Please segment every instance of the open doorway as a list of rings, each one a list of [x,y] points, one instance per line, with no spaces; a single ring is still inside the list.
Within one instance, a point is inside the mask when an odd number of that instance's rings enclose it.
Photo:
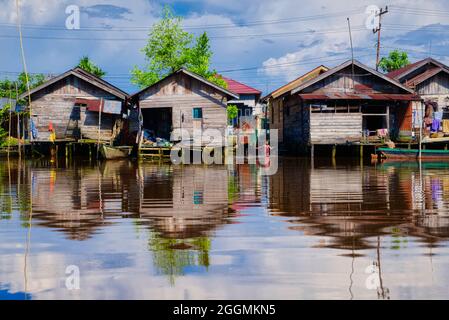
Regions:
[[[152,131],[154,137],[162,138],[170,141],[170,137],[172,130],[172,108],[150,108],[148,109],[142,109],[143,123],[143,128]]]

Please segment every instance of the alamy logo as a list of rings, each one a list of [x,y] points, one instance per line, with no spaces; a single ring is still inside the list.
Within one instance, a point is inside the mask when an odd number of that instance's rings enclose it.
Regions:
[[[67,275],[65,283],[66,288],[69,290],[79,290],[80,288],[80,271],[78,266],[74,265],[70,265],[66,267],[65,274]]]
[[[365,25],[367,29],[372,30],[376,28],[378,26],[379,22],[379,15],[380,9],[378,6],[374,5],[371,5],[366,8],[365,12],[368,16],[365,21]]]
[[[367,289],[370,290],[377,290],[380,286],[381,285],[380,280],[380,274],[378,265],[372,264],[365,269],[365,273],[370,275],[366,278],[365,284]]]
[[[80,10],[78,6],[76,5],[70,5],[66,7],[65,13],[69,15],[66,19],[65,24],[66,28],[70,30],[76,30],[80,29]]]

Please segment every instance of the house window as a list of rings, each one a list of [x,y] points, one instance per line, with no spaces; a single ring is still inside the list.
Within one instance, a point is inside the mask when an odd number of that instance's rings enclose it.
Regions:
[[[202,119],[203,117],[202,108],[194,108],[193,111],[193,119]]]

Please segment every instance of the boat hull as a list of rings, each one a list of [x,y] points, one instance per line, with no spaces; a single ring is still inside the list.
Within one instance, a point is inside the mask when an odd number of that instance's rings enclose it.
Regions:
[[[395,149],[381,148],[377,150],[382,154],[382,155],[388,159],[395,160],[409,161],[410,160],[417,160],[419,157],[419,149],[403,149],[397,148]],[[421,159],[431,161],[438,161],[445,160],[449,161],[449,150],[421,150]]]
[[[101,153],[104,159],[111,160],[117,159],[121,159],[129,157],[132,151],[132,147],[112,147],[103,145],[101,148]]]

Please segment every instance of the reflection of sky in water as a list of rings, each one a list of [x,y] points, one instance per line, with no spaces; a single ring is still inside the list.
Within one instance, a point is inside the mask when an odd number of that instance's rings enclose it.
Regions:
[[[380,264],[385,295],[393,298],[448,298],[449,277],[446,272],[449,263],[448,248],[449,168],[426,168],[422,177],[414,166],[344,167],[318,166],[312,171],[306,161],[285,160],[276,176],[260,177],[255,169],[244,165],[230,173],[223,167],[160,168],[146,163],[140,167],[122,162],[107,164],[99,168],[92,166],[48,170],[45,166],[19,168],[15,162],[11,166],[11,181],[6,168],[0,168],[0,194],[2,213],[0,223],[0,299],[203,299],[207,298],[228,299],[261,298],[310,299],[378,299],[378,291],[366,289],[367,268],[374,263]],[[69,264],[80,267],[80,290],[69,291],[65,288],[66,268]],[[27,227],[27,203],[30,181],[33,181],[33,214],[31,231]],[[17,197],[18,190],[25,196]]]

